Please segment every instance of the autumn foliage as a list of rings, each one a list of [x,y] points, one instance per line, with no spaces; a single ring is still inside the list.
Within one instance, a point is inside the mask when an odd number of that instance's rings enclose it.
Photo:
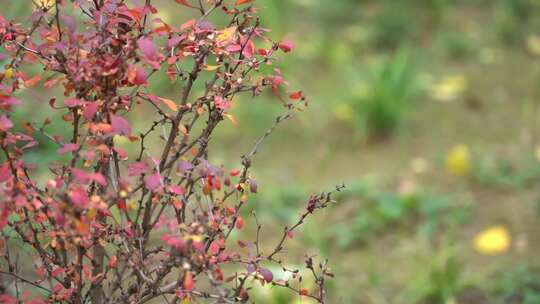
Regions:
[[[325,281],[332,276],[325,263],[306,255],[305,270],[292,269],[285,263],[284,246],[309,215],[332,202],[331,193],[322,193],[309,198],[296,223],[278,230],[275,245],[263,244],[260,236],[262,228],[256,216],[243,210],[258,187],[250,171],[253,159],[263,141],[276,127],[307,104],[301,91],[287,91],[287,84],[279,70],[271,68],[275,54],[292,52],[295,45],[290,41],[271,41],[257,16],[256,1],[192,0],[169,0],[176,10],[192,13],[193,17],[177,28],[158,18],[158,9],[151,0],[135,1],[139,6],[120,0],[29,0],[32,15],[25,24],[16,23],[0,16],[0,40],[6,64],[0,78],[0,227],[0,302],[5,303],[172,303],[183,302],[235,303],[248,301],[253,284],[268,284],[287,289],[301,297],[309,297],[325,303]],[[267,90],[284,104],[284,112],[241,158],[241,167],[209,163],[209,144],[215,131],[222,122],[234,124],[235,118],[228,112],[240,93],[256,97]],[[24,156],[45,140],[57,146],[58,161],[47,163],[28,163]],[[178,90],[178,99],[162,97],[150,90],[149,81],[160,73],[165,73]],[[61,121],[34,121],[30,118],[14,119],[17,108],[28,105],[61,115]],[[60,93],[44,105],[32,100],[26,92],[46,90]],[[247,229],[248,224],[256,234],[253,240],[230,240],[234,230]],[[137,152],[125,151],[116,142],[122,138],[137,144]],[[134,124],[130,113],[146,110],[145,119]],[[48,129],[53,124],[61,124],[66,133],[54,134]],[[31,259],[20,261],[18,251],[30,252]],[[302,284],[306,273],[314,283],[308,288]],[[281,269],[279,275],[270,269]]]

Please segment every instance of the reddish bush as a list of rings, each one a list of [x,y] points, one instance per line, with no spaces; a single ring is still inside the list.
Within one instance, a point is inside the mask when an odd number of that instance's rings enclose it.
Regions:
[[[273,284],[324,303],[326,278],[331,275],[324,262],[315,264],[311,257],[306,257],[306,267],[316,286],[312,290],[302,287],[302,271],[287,268],[282,262],[283,246],[308,215],[332,202],[330,192],[310,197],[297,223],[281,231],[276,245],[264,250],[260,244],[260,226],[255,216],[243,219],[240,214],[251,193],[257,192],[257,184],[248,171],[260,145],[276,126],[307,104],[301,91],[286,92],[286,83],[277,68],[270,76],[261,72],[261,66],[272,65],[276,52],[292,52],[293,45],[291,41],[275,42],[266,37],[267,30],[261,27],[252,1],[178,0],[174,4],[178,9],[191,10],[198,15],[177,29],[156,17],[157,9],[147,0],[140,6],[129,6],[125,0],[36,0],[28,26],[17,24],[0,16],[0,42],[8,62],[0,78],[0,144],[3,159],[0,164],[0,227],[3,237],[0,243],[0,298],[3,303],[145,303],[154,299],[171,303],[201,299],[217,303],[246,302],[252,284]],[[283,101],[285,112],[242,159],[242,168],[237,170],[208,163],[208,146],[213,133],[224,119],[235,119],[227,112],[237,95],[245,92],[257,97],[267,87]],[[51,118],[42,123],[14,121],[13,114],[19,106],[32,101],[22,101],[21,90],[40,92],[44,88],[63,88],[63,95],[50,100],[47,111],[61,113],[67,136],[50,133]],[[50,164],[29,164],[23,156],[40,144],[37,138],[53,142],[58,148],[59,160]],[[176,101],[151,94],[148,85],[149,78],[163,71],[180,90],[180,99]],[[230,235],[236,229],[245,229],[252,224],[256,240],[231,242]],[[120,136],[136,142],[140,149],[133,158],[115,143]],[[138,125],[132,127],[128,112],[152,109]],[[20,261],[18,251],[22,248],[31,252],[32,260]],[[276,266],[291,274],[284,280],[270,270]],[[49,168],[46,179],[35,172],[44,166]],[[37,66],[43,70],[32,75],[26,67]],[[214,14],[227,22],[209,21]],[[45,296],[34,298],[37,292]]]

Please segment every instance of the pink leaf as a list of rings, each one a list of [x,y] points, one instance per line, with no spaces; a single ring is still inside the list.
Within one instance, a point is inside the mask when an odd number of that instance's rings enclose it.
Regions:
[[[292,41],[288,40],[281,41],[278,45],[281,50],[286,53],[291,52],[294,47],[294,43]]]
[[[150,39],[143,37],[138,40],[137,44],[139,48],[144,55],[147,59],[153,59],[157,56],[157,52],[154,43]]]
[[[73,152],[78,150],[80,146],[77,144],[71,143],[70,143],[63,145],[58,151],[58,153],[62,155],[68,153]]]
[[[65,100],[64,99],[64,104],[68,107],[72,108],[73,107],[80,106],[84,104],[84,101],[80,99],[76,98],[70,98]]]
[[[264,279],[267,283],[271,282],[273,279],[273,273],[269,270],[265,268],[259,268],[258,272]]]
[[[180,195],[184,194],[185,191],[184,190],[181,186],[174,185],[170,185],[168,188],[171,193],[176,195]]]
[[[257,193],[258,189],[258,185],[256,181],[252,179],[251,181],[250,179],[250,191],[253,193]]]
[[[227,100],[219,96],[215,96],[214,101],[215,104],[217,108],[222,110],[226,110],[230,109],[231,105],[230,101]]]
[[[1,117],[0,115],[0,131],[5,132],[12,128],[13,127],[13,123],[12,122],[6,115],[2,115]]]
[[[126,136],[130,136],[131,134],[131,127],[128,121],[124,118],[116,115],[112,115],[111,118],[111,123],[113,130],[114,133],[120,135]]]
[[[0,183],[7,181],[11,176],[11,172],[8,163],[6,163],[1,166],[0,167]]]
[[[74,204],[82,208],[86,207],[89,201],[89,198],[84,188],[80,187],[76,187],[70,191],[68,195],[70,199],[73,203]]]
[[[11,295],[3,294],[1,295],[0,296],[0,303],[9,304],[16,304],[18,302],[16,298],[9,296]]]
[[[59,267],[58,267],[52,271],[51,274],[53,278],[56,277],[57,277],[65,273],[65,270],[63,268]]]
[[[148,189],[153,191],[154,190],[158,188],[161,184],[162,177],[161,176],[158,171],[156,173],[149,175],[148,175],[144,178],[145,184]]]
[[[107,182],[105,178],[102,174],[98,173],[91,173],[89,177],[91,177],[89,178],[102,186],[106,186],[107,184]]]
[[[62,18],[68,29],[68,30],[71,34],[75,33],[76,29],[76,22],[74,17],[66,15],[62,15],[64,16]]]
[[[88,120],[91,120],[97,112],[98,110],[98,104],[94,102],[94,103],[87,103],[83,110],[83,117]]]
[[[192,163],[188,161],[182,160],[178,163],[177,172],[181,174],[187,171],[191,171],[194,167]]]
[[[131,176],[138,176],[148,171],[148,169],[149,169],[147,164],[143,162],[134,162],[128,166],[128,175]]]
[[[126,160],[128,158],[128,154],[127,153],[124,149],[115,147],[115,148],[112,149],[116,152],[116,153],[118,157],[122,160]]]
[[[72,173],[76,181],[77,181],[83,184],[87,184],[88,182],[93,181],[103,186],[107,186],[107,182],[104,176],[100,173],[86,172],[82,170],[74,168],[73,170],[72,168]]]

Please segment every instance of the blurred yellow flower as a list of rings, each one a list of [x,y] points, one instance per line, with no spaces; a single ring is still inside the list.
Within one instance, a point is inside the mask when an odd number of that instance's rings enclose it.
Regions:
[[[423,158],[419,157],[418,158],[414,158],[411,162],[411,166],[412,170],[415,174],[420,174],[424,173],[429,170],[429,164],[427,160]]]
[[[535,55],[540,55],[540,36],[536,35],[532,35],[528,37],[527,42],[527,46],[530,52]]]
[[[470,152],[468,147],[462,144],[453,147],[449,152],[446,161],[446,166],[448,171],[453,174],[458,175],[466,175],[470,172],[471,168]]]
[[[348,104],[344,103],[340,103],[333,108],[333,112],[336,118],[340,120],[348,122],[353,120],[353,108]]]
[[[535,152],[535,156],[538,161],[540,161],[540,146],[537,146]]]
[[[474,247],[476,251],[482,254],[489,255],[493,255],[503,253],[509,249],[511,241],[511,237],[506,227],[498,225],[500,226],[493,226],[481,232],[474,238],[473,243]]]
[[[431,97],[436,100],[446,102],[451,101],[455,99],[461,95],[466,90],[468,85],[466,76],[461,75],[445,76],[439,83],[437,83],[430,88]]]

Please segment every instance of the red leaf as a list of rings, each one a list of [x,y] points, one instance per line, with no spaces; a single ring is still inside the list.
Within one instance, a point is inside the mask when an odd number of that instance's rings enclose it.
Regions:
[[[129,83],[135,85],[143,85],[146,83],[147,75],[144,69],[143,69],[132,65],[128,66],[127,76],[128,80]]]
[[[24,81],[24,85],[27,87],[31,87],[37,85],[41,80],[41,74],[38,74],[33,77]]]
[[[110,259],[108,265],[109,267],[114,268],[118,265],[117,264],[118,259],[116,255],[113,255]]]
[[[183,285],[186,290],[190,291],[194,289],[195,285],[191,272],[187,271],[184,278],[184,282]]]
[[[131,136],[131,127],[128,121],[124,118],[119,116],[113,115],[111,117],[111,123],[113,131],[116,134],[126,136]]]
[[[80,146],[77,144],[71,143],[70,143],[63,145],[58,151],[58,153],[62,155],[68,153],[73,152],[79,149]]]
[[[59,276],[65,273],[65,270],[63,268],[59,267],[58,267],[51,272],[51,276],[54,278]]]
[[[196,7],[191,5],[186,1],[188,0],[174,0],[178,3],[185,6],[192,8],[196,8]]]
[[[8,206],[4,206],[0,213],[0,230],[4,228],[8,223],[9,216],[10,214],[10,210],[6,207]]]
[[[240,5],[249,3],[255,1],[253,0],[237,0],[235,4],[236,5]]]
[[[125,211],[127,206],[126,207],[126,203],[125,199],[120,199],[117,205],[118,207],[118,209]]]
[[[303,95],[302,91],[297,91],[299,92],[294,92],[289,95],[290,99],[297,100],[301,99],[303,96]]]
[[[244,224],[244,219],[242,217],[238,217],[236,221],[236,227],[239,231],[240,230],[243,228]]]

